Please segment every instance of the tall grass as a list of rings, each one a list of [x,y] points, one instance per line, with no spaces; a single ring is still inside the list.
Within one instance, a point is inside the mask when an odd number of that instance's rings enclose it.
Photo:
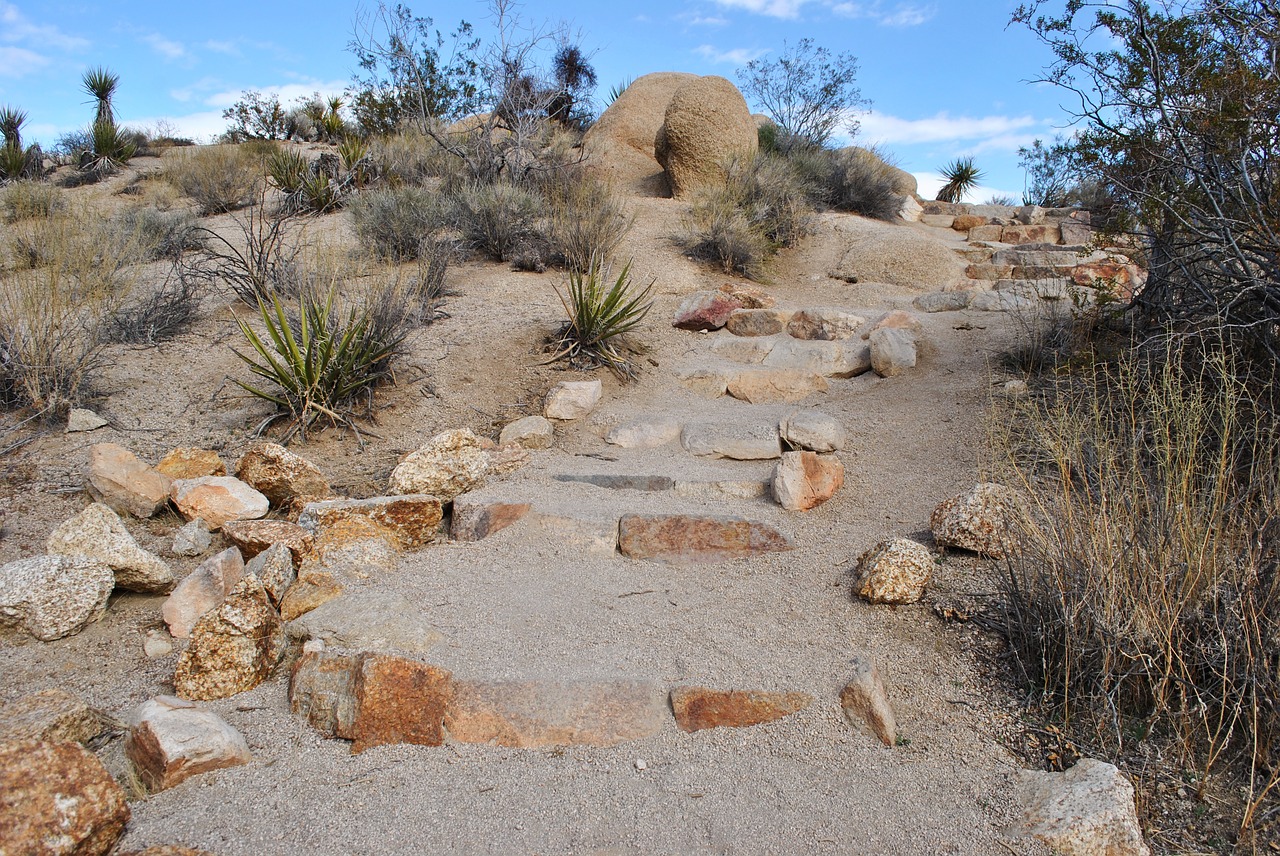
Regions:
[[[202,215],[230,212],[250,202],[265,173],[264,158],[276,150],[260,155],[247,146],[218,145],[198,147],[176,151],[166,157],[164,175],[182,194],[195,200]]]

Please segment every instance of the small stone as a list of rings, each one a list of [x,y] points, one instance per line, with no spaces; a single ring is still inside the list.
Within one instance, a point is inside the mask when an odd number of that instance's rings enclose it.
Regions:
[[[105,504],[95,502],[78,514],[59,525],[46,539],[46,550],[49,555],[84,556],[105,564],[114,571],[116,587],[127,590],[149,593],[163,593],[171,590],[176,582],[169,565],[157,556],[139,547],[117,514]]]
[[[834,455],[822,455],[809,451],[790,451],[783,454],[775,469],[772,484],[774,499],[787,511],[805,511],[813,509],[831,499],[844,483],[844,466]]]
[[[226,467],[217,452],[212,450],[181,447],[169,452],[156,466],[156,470],[173,479],[187,479],[211,476],[225,476],[227,472]]]
[[[171,654],[174,648],[173,639],[167,631],[158,629],[150,629],[145,635],[143,643],[144,655],[150,659],[157,659],[165,657]]]
[[[192,520],[198,517],[204,520],[212,531],[218,529],[225,523],[232,520],[258,519],[265,516],[269,508],[268,498],[238,478],[208,476],[192,479],[181,479],[173,482],[170,495],[175,505],[185,519]]]
[[[775,309],[740,309],[731,313],[724,327],[735,336],[750,337],[771,336],[782,332],[790,319],[791,313]]]
[[[959,311],[968,307],[973,295],[968,291],[951,291],[933,292],[920,295],[913,300],[913,305],[922,312],[931,313]]]
[[[387,575],[399,569],[400,552],[392,541],[384,537],[375,536],[355,540],[338,545],[323,545],[317,553],[318,560],[303,566],[307,569],[322,568],[331,572],[340,579],[366,580],[378,575]],[[446,537],[441,526],[440,536]]]
[[[86,626],[102,617],[115,582],[114,572],[103,563],[83,556],[38,556],[8,563],[0,567],[0,625],[15,626],[42,641],[50,641],[77,633]]]
[[[953,221],[952,228],[956,231],[967,233],[973,228],[987,223],[987,218],[979,215],[969,214],[956,216]]]
[[[1014,399],[1024,397],[1029,393],[1029,386],[1025,380],[1017,379],[1012,379],[1005,382],[1001,387],[1001,392],[1005,397]]]
[[[322,571],[308,570],[300,574],[297,580],[287,591],[280,604],[280,616],[285,621],[291,621],[325,603],[342,595],[344,589],[332,574]]]
[[[373,590],[340,596],[289,622],[286,628],[287,635],[294,640],[322,640],[326,646],[363,652],[399,653],[418,656],[428,653],[444,638],[431,623],[426,612],[399,594],[381,590]]]
[[[1002,231],[1000,240],[1005,243],[1017,245],[1028,244],[1061,244],[1062,240],[1061,228],[1057,224],[1043,223],[1035,225],[1025,225],[1005,226]]]
[[[179,528],[175,533],[171,550],[176,555],[188,557],[193,557],[201,555],[208,550],[212,543],[212,537],[203,519],[198,517]]]
[[[245,573],[254,575],[260,580],[273,604],[279,607],[287,591],[297,578],[297,558],[286,543],[275,543],[258,554],[245,565]]]
[[[261,583],[256,577],[245,575],[217,609],[203,616],[191,630],[191,641],[179,658],[174,679],[176,693],[183,698],[203,700],[225,698],[256,687],[266,679],[284,651],[284,636],[280,615],[272,605]]]
[[[527,465],[531,460],[530,450],[516,443],[507,443],[488,450],[489,460],[488,475],[497,476],[509,474]]]
[[[892,328],[882,328],[875,331],[870,335],[871,363],[875,372],[882,377],[894,377],[915,366],[917,362],[917,346],[915,336],[906,331]]]
[[[144,784],[153,793],[170,788],[193,776],[210,771],[249,763],[253,758],[244,737],[214,712],[173,696],[159,696],[146,702],[132,714],[125,750]]]
[[[544,412],[545,418],[566,421],[579,419],[591,413],[601,400],[602,394],[602,386],[600,380],[570,381],[560,382],[547,393]]]
[[[325,736],[352,740],[357,709],[356,688],[356,677],[362,655],[327,651],[321,642],[318,650],[306,650],[293,667],[289,687],[290,706],[293,713],[301,716]]]
[[[95,755],[76,743],[17,740],[0,743],[0,851],[6,854],[51,854],[83,854],[97,856],[110,852],[122,834],[131,814],[123,790]]]
[[[675,514],[628,514],[620,519],[618,534],[618,548],[628,557],[681,565],[718,562],[765,552],[775,552],[795,549],[790,538],[768,525],[738,517],[698,516]]]
[[[179,583],[160,609],[169,631],[174,638],[184,639],[189,637],[192,629],[202,616],[217,607],[238,584],[244,572],[244,562],[237,548],[232,547],[208,558]]]
[[[243,520],[226,522],[222,528],[223,534],[241,553],[246,560],[252,559],[273,545],[281,544],[288,548],[296,568],[313,549],[314,539],[311,533],[297,524],[275,520]]]
[[[663,689],[654,683],[628,680],[593,682],[508,681],[496,682],[454,681],[454,696],[447,710],[445,723],[451,738],[459,742],[487,744],[520,748],[536,748],[554,746],[612,746],[658,734],[668,720]]]
[[[931,227],[948,229],[953,227],[955,218],[953,215],[945,214],[932,214],[926,213],[921,216],[920,222]]]
[[[1085,757],[1064,773],[1019,771],[1017,786],[1019,801],[1023,806],[1022,828],[1024,835],[1037,839],[1057,852],[1071,856],[1148,856],[1150,850],[1143,837],[1137,816],[1133,786],[1115,765]]]
[[[531,503],[518,503],[474,497],[465,494],[456,498],[453,504],[450,535],[453,540],[469,542],[481,540],[523,519],[532,509]]]
[[[505,426],[500,434],[499,443],[503,446],[514,442],[527,449],[545,449],[551,447],[554,437],[554,428],[551,422],[543,416],[532,415],[517,420]]]
[[[813,697],[805,693],[791,692],[787,693],[758,691],[716,690],[698,686],[685,686],[671,690],[670,701],[678,727],[687,733],[717,727],[747,727],[775,721],[807,708],[813,703]]]
[[[297,523],[314,535],[318,549],[325,550],[373,537],[384,537],[403,549],[414,549],[436,541],[439,534],[438,527],[443,517],[442,501],[434,495],[420,494],[382,497],[359,500],[327,500],[306,505]]]
[[[634,766],[637,771],[644,771],[648,769],[648,763],[643,759],[636,759],[634,762]]]
[[[1012,265],[997,264],[989,262],[972,263],[966,267],[965,274],[969,279],[989,281],[995,281],[1012,277],[1014,269]]]
[[[1018,495],[1009,488],[993,483],[980,483],[966,493],[952,497],[939,505],[931,515],[930,524],[936,544],[966,550],[997,559],[1004,557],[1010,545],[1011,533],[1010,525],[1020,512],[1021,504]]]
[[[784,369],[761,368],[738,371],[730,380],[727,387],[729,394],[735,398],[754,404],[797,402],[821,392],[825,393],[830,386],[823,377],[815,373]]]
[[[90,432],[109,425],[108,421],[91,410],[79,408],[72,408],[69,414],[66,432],[71,433]]]
[[[853,676],[840,693],[840,702],[847,720],[856,728],[866,728],[885,745],[891,747],[896,744],[896,721],[882,677],[874,662],[868,657],[855,654],[852,665]]]
[[[715,330],[723,328],[734,311],[745,308],[743,302],[735,297],[722,291],[699,291],[687,296],[677,309],[672,324],[678,329],[693,331]]]
[[[117,444],[101,443],[90,447],[89,458],[90,470],[86,486],[92,496],[120,513],[127,513],[140,518],[150,517],[169,503],[171,479],[142,463],[135,455]]]
[[[794,338],[804,340],[841,340],[850,338],[865,321],[862,317],[845,311],[831,308],[809,308],[793,313],[787,325],[787,334]]]
[[[921,598],[934,570],[935,562],[929,550],[917,542],[902,538],[892,538],[881,542],[860,556],[855,573],[854,591],[860,597],[871,603],[902,604],[916,603]]]
[[[113,719],[67,691],[59,689],[50,689],[26,695],[0,707],[0,741],[33,740],[86,744],[119,726]],[[0,834],[0,846],[4,837]]]
[[[815,410],[797,410],[785,417],[780,424],[780,436],[782,441],[793,449],[807,450],[822,453],[838,451],[843,448],[846,442],[846,434],[842,425],[833,417]]]
[[[703,424],[694,423],[685,426],[680,435],[682,445],[689,454],[705,457],[727,458],[734,460],[769,460],[781,457],[781,448],[778,429],[775,425],[727,424]]]
[[[435,435],[417,450],[402,459],[392,472],[389,481],[389,493],[393,495],[428,495],[437,497],[442,502],[448,502],[458,495],[481,485],[489,468],[489,455],[478,437],[466,429],[455,429]]]
[[[444,741],[444,722],[454,694],[452,674],[444,669],[405,659],[381,654],[366,654],[361,657],[354,682],[356,707],[352,733],[354,754],[374,746],[401,743],[440,747]]]
[[[236,466],[236,474],[238,478],[265,496],[273,507],[286,507],[297,497],[327,497],[331,492],[330,485],[321,471],[310,461],[275,443],[259,442],[250,447],[241,457]]]
[[[673,419],[664,419],[660,420],[637,421],[613,427],[604,438],[606,443],[624,448],[638,448],[643,449],[660,447],[677,439],[681,432],[681,423]]]

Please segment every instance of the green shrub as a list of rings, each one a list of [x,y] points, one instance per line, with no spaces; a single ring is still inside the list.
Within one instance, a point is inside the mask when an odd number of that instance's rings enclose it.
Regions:
[[[286,194],[292,194],[298,192],[309,173],[307,158],[300,150],[287,147],[280,147],[270,154],[266,161],[267,175],[277,188]]]
[[[968,191],[978,186],[985,174],[975,165],[974,158],[970,156],[955,159],[939,170],[946,183],[940,189],[936,197],[937,201],[952,203],[960,203]]]
[[[64,200],[57,189],[46,184],[34,181],[17,181],[9,184],[0,191],[0,214],[5,222],[10,224],[29,219],[46,219],[65,209]]]
[[[80,163],[80,172],[88,179],[96,180],[117,173],[136,154],[137,146],[134,132],[119,127],[110,119],[97,121],[90,127],[90,150],[83,154]]]
[[[454,196],[454,215],[465,240],[471,248],[487,255],[497,261],[507,261],[521,245],[541,235],[538,223],[544,204],[540,198],[526,189],[504,182],[498,182],[491,184],[470,184]]]
[[[202,215],[228,212],[244,206],[253,196],[263,174],[260,158],[246,147],[220,145],[198,147],[174,153],[165,159],[164,175],[184,195],[195,201]]]
[[[348,207],[355,231],[362,245],[369,248],[378,257],[394,261],[401,261],[417,258],[423,242],[441,228],[448,220],[448,212],[439,195],[423,188],[411,186],[401,186],[392,188],[370,190],[356,196]]]
[[[371,157],[379,174],[392,184],[421,185],[434,178],[442,177],[457,169],[456,158],[445,151],[435,140],[425,134],[406,132],[374,139],[371,144]]]
[[[619,339],[639,326],[652,307],[652,283],[637,292],[631,285],[629,262],[611,284],[606,284],[610,273],[601,267],[597,260],[592,260],[586,270],[570,270],[566,293],[557,292],[568,315],[568,320],[555,337],[552,346],[555,352],[551,360],[566,359],[573,368],[586,368],[603,365],[623,379],[632,379],[635,373],[635,366],[620,348]]]

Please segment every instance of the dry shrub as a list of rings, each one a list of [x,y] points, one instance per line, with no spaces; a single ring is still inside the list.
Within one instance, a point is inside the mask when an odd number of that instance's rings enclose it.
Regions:
[[[401,186],[389,188],[370,190],[357,195],[348,206],[353,225],[362,245],[368,247],[376,257],[397,261],[408,260],[418,257],[423,241],[429,239],[448,221],[449,215],[446,204],[437,193],[417,186]]]
[[[567,184],[550,196],[551,219],[550,230],[550,243],[554,252],[569,270],[583,272],[590,270],[593,263],[607,268],[617,248],[633,224],[634,216],[628,216],[620,199],[609,186],[593,179],[584,178]]]
[[[134,233],[147,256],[153,259],[178,259],[185,251],[198,249],[203,245],[195,216],[185,211],[162,211],[148,207],[139,207],[126,211],[121,217],[122,226],[128,231]]]
[[[471,248],[497,261],[507,261],[521,247],[542,234],[539,221],[544,205],[542,198],[525,188],[499,181],[491,184],[471,184],[457,192],[453,198],[455,222],[464,239]]]
[[[205,286],[202,282],[178,276],[176,266],[174,270],[159,286],[148,289],[136,289],[143,294],[124,304],[102,321],[101,337],[104,342],[128,344],[153,344],[170,339],[188,330],[197,318]]]
[[[816,199],[822,204],[835,210],[846,211],[880,220],[891,221],[896,219],[902,207],[902,198],[896,189],[897,178],[881,152],[854,148],[846,148],[835,151],[824,151],[821,156],[825,163],[816,177]]]
[[[251,200],[264,175],[263,156],[246,146],[219,145],[187,148],[175,151],[166,156],[163,174],[181,193],[195,201],[202,215],[228,212],[244,206]]]
[[[1280,578],[1276,575],[1280,532],[1280,429],[1256,396],[1274,387],[1275,378],[1244,377],[1221,346],[1198,341],[1060,376],[1043,393],[1013,407],[994,439],[1005,473],[1029,498],[1031,510],[1003,581],[1004,623],[1014,665],[1037,700],[1081,741],[1123,756],[1144,743],[1170,749],[1183,768],[1198,771],[1194,782],[1202,794],[1211,773],[1240,773],[1240,826],[1248,826],[1280,777]]]
[[[448,153],[431,137],[415,132],[407,131],[396,135],[376,138],[371,141],[371,158],[379,173],[392,184],[422,185],[434,179],[448,175],[458,168],[458,158]]]
[[[25,180],[11,182],[0,191],[0,215],[6,223],[12,224],[23,220],[48,218],[65,209],[65,203],[57,188],[42,182]]]

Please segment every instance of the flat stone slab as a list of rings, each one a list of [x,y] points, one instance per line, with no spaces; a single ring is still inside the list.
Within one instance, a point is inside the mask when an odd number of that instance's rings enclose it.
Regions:
[[[739,424],[695,424],[685,425],[681,435],[681,443],[688,453],[702,457],[727,458],[734,460],[770,460],[781,457],[781,446],[777,424],[773,423],[761,425]]]
[[[783,368],[763,367],[739,371],[728,380],[727,392],[735,398],[754,404],[779,403],[794,403],[829,389],[829,385],[822,375],[814,372]]]
[[[681,423],[672,419],[637,421],[613,427],[604,438],[606,443],[624,448],[654,448],[672,442],[680,436]]]
[[[286,633],[293,641],[319,640],[330,646],[361,652],[402,653],[414,655],[425,654],[441,642],[443,637],[431,623],[426,612],[399,594],[389,591],[373,590],[343,595],[327,602],[287,624]]]
[[[453,540],[470,542],[481,540],[506,528],[527,516],[532,507],[530,503],[487,499],[464,494],[454,499],[453,504],[450,535]]]
[[[535,511],[528,516],[529,524],[537,527],[564,546],[584,549],[594,554],[611,555],[617,551],[618,541],[618,519],[614,517],[586,517],[548,511]]]
[[[675,482],[673,478],[665,476],[638,475],[590,474],[556,474],[553,479],[560,482],[582,483],[613,490],[634,490],[648,492],[665,492],[673,489]]]
[[[763,498],[770,493],[771,485],[766,481],[742,480],[699,481],[685,481],[677,480],[673,488],[675,495],[682,498],[695,499],[729,499],[750,500]]]
[[[670,702],[678,727],[687,733],[717,727],[748,727],[775,721],[809,707],[815,701],[810,694],[795,692],[767,692],[763,691],[717,690],[699,686],[683,686],[671,690]]]
[[[405,548],[416,548],[435,541],[443,514],[440,499],[430,495],[402,495],[365,499],[328,500],[306,504],[297,524],[314,534],[319,545],[335,545],[363,538],[382,536],[388,538]]]
[[[767,524],[732,516],[694,516],[678,514],[624,515],[620,520],[618,546],[623,554],[632,558],[676,564],[698,564],[719,562],[766,552],[777,552],[795,549],[790,538]]]
[[[764,359],[762,365],[769,368],[819,375],[823,377],[846,378],[862,374],[871,368],[870,349],[864,341],[837,341],[786,339],[778,342]]]

